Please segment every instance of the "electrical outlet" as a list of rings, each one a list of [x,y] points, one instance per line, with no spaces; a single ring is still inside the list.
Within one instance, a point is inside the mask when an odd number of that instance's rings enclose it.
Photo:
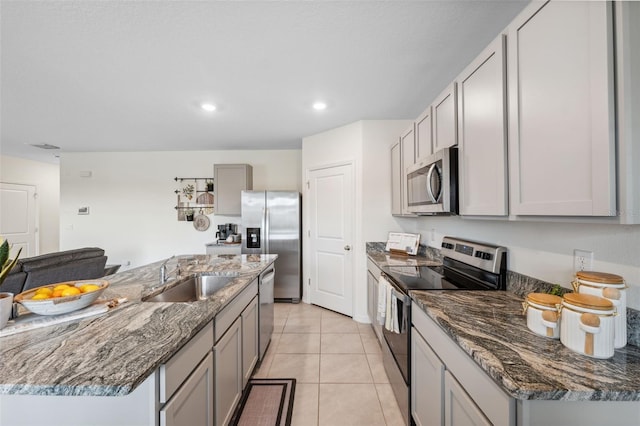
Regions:
[[[578,249],[574,249],[574,271],[593,270],[594,253],[590,251],[582,250]]]

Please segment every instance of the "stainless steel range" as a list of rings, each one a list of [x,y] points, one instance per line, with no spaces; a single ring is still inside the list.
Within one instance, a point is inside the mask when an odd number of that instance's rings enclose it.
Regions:
[[[443,260],[442,266],[386,266],[381,269],[392,287],[392,291],[397,304],[398,328],[392,331],[383,326],[383,357],[384,367],[406,423],[413,424],[410,412],[410,380],[411,374],[410,357],[411,300],[409,296],[409,290],[506,290],[506,275],[507,253],[506,248],[489,244],[444,236],[441,249]]]

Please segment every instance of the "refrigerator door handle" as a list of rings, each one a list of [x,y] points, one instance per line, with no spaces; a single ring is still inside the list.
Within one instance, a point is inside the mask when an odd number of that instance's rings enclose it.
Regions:
[[[266,254],[270,253],[269,244],[269,225],[270,227],[269,218],[269,211],[268,207],[263,209],[264,237],[264,247],[261,252]]]
[[[267,209],[263,207],[262,210],[262,228],[260,228],[260,239],[262,240],[260,243],[260,253],[267,253],[267,246],[268,242],[267,237],[267,225],[268,227],[267,218]]]

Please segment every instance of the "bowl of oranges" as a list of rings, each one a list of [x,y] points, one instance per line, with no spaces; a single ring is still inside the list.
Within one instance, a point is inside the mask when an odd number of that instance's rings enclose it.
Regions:
[[[15,296],[14,301],[19,303],[32,313],[43,315],[56,315],[70,312],[87,307],[95,301],[109,285],[108,281],[104,280],[84,280],[80,281],[71,281],[46,285],[28,290]]]

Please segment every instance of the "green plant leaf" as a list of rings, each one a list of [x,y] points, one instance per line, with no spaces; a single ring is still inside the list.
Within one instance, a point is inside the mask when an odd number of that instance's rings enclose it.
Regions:
[[[4,267],[5,263],[8,261],[9,255],[9,245],[7,240],[5,239],[0,246],[0,267]]]
[[[23,248],[20,248],[14,259],[7,264],[9,265],[3,265],[2,269],[0,272],[0,283],[1,285],[5,278],[17,262],[22,249]]]

